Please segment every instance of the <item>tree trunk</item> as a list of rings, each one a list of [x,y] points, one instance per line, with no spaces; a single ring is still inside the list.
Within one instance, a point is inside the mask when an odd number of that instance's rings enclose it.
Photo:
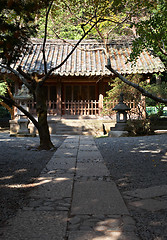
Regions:
[[[39,149],[43,149],[48,150],[54,147],[54,146],[51,141],[48,124],[47,119],[47,110],[46,101],[46,97],[44,93],[44,87],[41,87],[38,82],[35,93],[36,99],[36,107],[38,119],[39,129],[38,129],[40,140],[40,144]]]
[[[42,113],[38,118],[39,126],[40,124],[39,130],[40,144],[39,149],[43,149],[48,150],[52,148],[54,148],[54,146],[51,141],[49,132],[47,120],[47,116],[45,117]]]

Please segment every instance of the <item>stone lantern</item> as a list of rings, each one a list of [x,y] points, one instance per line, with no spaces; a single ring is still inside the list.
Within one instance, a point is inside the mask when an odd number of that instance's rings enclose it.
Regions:
[[[109,132],[109,136],[117,136],[117,137],[121,136],[125,136],[129,133],[126,131],[125,132],[125,128],[127,125],[127,111],[131,110],[130,109],[123,101],[124,101],[123,98],[123,93],[120,94],[120,99],[118,104],[111,110],[116,111],[116,124],[114,128],[113,126],[110,130],[112,131]]]
[[[31,136],[30,131],[28,128],[29,121],[25,115],[18,109],[17,112],[17,119],[15,120],[11,120],[10,123],[10,135],[13,136]],[[32,96],[29,92],[28,88],[23,84],[21,88],[15,96],[14,94],[14,100],[17,100],[20,105],[21,106],[27,111],[29,110],[28,105],[28,101],[32,99]],[[13,134],[13,128],[17,129],[15,134]],[[15,126],[13,125],[17,125],[17,127]]]

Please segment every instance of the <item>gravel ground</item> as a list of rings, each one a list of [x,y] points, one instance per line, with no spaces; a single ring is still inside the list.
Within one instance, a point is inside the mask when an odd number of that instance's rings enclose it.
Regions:
[[[167,135],[159,135],[139,137],[109,138],[98,138],[95,140],[98,147],[103,156],[107,166],[122,195],[124,191],[131,191],[140,188],[145,188],[153,186],[157,186],[167,184],[167,155],[165,155],[167,151]],[[31,190],[31,187],[25,188],[18,184],[25,184],[32,183],[34,180],[40,173],[52,156],[55,151],[37,151],[36,148],[39,144],[39,138],[10,138],[8,133],[4,134],[0,133],[0,214],[0,227],[3,226],[4,221],[16,214],[18,208],[19,208],[28,201],[28,194]],[[167,230],[167,210],[151,212],[144,210],[132,208],[129,211],[135,220],[139,236],[143,240],[167,240],[167,235],[164,237]],[[65,137],[53,137],[52,140],[55,146],[59,147]]]
[[[132,191],[136,189],[162,185],[167,184],[167,134],[162,135],[158,135],[139,137],[131,137],[109,138],[97,138],[96,143],[102,155],[114,181],[115,181],[123,197],[123,192],[128,191]],[[138,233],[141,239],[146,240],[167,240],[167,210],[162,210],[154,212],[143,210],[136,208],[130,208],[129,210],[136,222]]]
[[[8,133],[0,133],[0,227],[3,226],[4,221],[5,221],[10,217],[14,216],[19,208],[28,201],[27,195],[31,191],[31,187],[23,187],[19,184],[28,184],[34,182],[35,178],[39,176],[42,170],[53,155],[54,150],[46,151],[38,151],[37,148],[39,144],[39,137],[31,138],[11,138]],[[59,147],[65,138],[63,137],[53,137],[52,141],[55,147]]]

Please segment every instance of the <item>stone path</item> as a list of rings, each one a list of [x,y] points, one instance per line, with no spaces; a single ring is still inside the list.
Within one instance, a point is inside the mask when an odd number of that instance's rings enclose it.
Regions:
[[[160,186],[156,186],[143,189],[137,189],[134,191],[127,191],[123,193],[124,197],[127,201],[129,205],[136,208],[140,208],[151,212],[158,211],[163,209],[167,209],[167,185],[162,185]]]
[[[109,172],[104,164],[103,159],[95,144],[93,137],[83,136],[69,136],[63,143],[55,153],[39,177],[37,181],[33,184],[34,188],[29,195],[29,204],[18,211],[16,217],[10,219],[6,225],[0,238],[4,240],[28,240],[32,239],[49,240],[135,240],[139,239],[135,233],[135,222],[130,216],[127,208],[115,184],[111,178]]]

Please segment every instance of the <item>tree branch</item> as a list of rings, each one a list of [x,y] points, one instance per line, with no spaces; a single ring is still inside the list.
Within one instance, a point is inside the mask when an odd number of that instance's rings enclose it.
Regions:
[[[0,63],[0,65],[1,67],[6,69],[13,73],[25,84],[27,88],[31,90],[31,86],[24,77],[24,76],[20,75],[22,74],[20,73],[9,66],[4,65]],[[28,74],[24,73],[25,74],[25,77],[26,75],[28,80],[30,76]]]
[[[167,56],[167,52],[159,45],[161,44],[158,44],[158,47],[160,51],[163,55]]]
[[[104,51],[106,55],[106,49],[102,47],[87,49],[83,49],[85,48],[78,47],[77,49],[81,50],[79,51],[89,52],[93,51],[100,50]],[[52,29],[52,30],[57,38],[61,40],[65,43],[73,47],[75,47],[75,44],[74,44],[69,41],[62,38],[57,34],[59,33],[56,33],[56,31]]]
[[[17,70],[20,74],[21,76],[28,80],[33,81],[31,77],[28,73],[25,73],[21,68],[21,66],[18,66]]]
[[[7,105],[11,105],[10,104],[16,107],[28,117],[32,122],[39,131],[39,124],[36,120],[31,114],[18,104],[12,99],[10,99],[1,95],[0,94],[0,99],[2,99]]]
[[[129,81],[115,70],[111,67],[111,63],[109,58],[106,66],[107,69],[113,73],[121,80],[125,83],[128,84],[128,85],[133,87],[142,93],[142,95],[143,95],[152,99],[157,102],[159,102],[167,104],[167,99],[165,99],[158,97],[147,91],[137,84]]]
[[[71,15],[72,16],[73,16],[79,20],[81,20],[81,18],[80,18],[72,12],[71,8],[70,7],[67,3],[68,2],[64,1],[63,2],[68,9]]]
[[[48,19],[49,13],[51,9],[53,2],[53,0],[50,4],[46,14],[45,25],[45,32],[44,36],[43,47],[42,51],[43,53],[44,67],[45,74],[47,74],[47,65],[45,53],[45,47],[46,43],[47,33]]]
[[[103,42],[104,44],[105,42],[105,37],[104,36],[100,31],[97,25],[96,24],[95,28],[97,32],[101,38]]]
[[[65,63],[75,50],[80,43],[85,37],[87,34],[88,36],[88,34],[100,20],[99,18],[99,20],[95,22],[87,32],[85,32],[85,33],[82,37],[76,44],[75,46],[71,51],[59,65],[55,67],[50,69],[46,75],[41,79],[40,83],[43,84],[46,80],[51,74],[52,72],[59,68]]]

